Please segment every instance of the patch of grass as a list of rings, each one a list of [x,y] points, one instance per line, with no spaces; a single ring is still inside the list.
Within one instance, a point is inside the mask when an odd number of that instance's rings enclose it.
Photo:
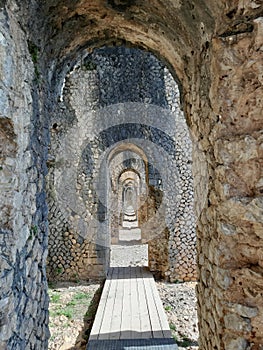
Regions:
[[[176,326],[171,322],[169,325],[171,330],[174,331],[176,331]]]
[[[67,306],[63,309],[62,309],[58,312],[59,316],[63,316],[62,315],[68,318],[68,319],[72,319],[73,317],[73,313],[74,315],[73,309],[68,306]]]
[[[67,303],[67,306],[70,306],[68,307],[72,306],[76,306],[77,303],[75,299],[74,301],[73,299]]]
[[[90,299],[90,295],[88,293],[80,292],[77,293],[73,295],[71,299],[66,305],[62,305],[61,300],[61,294],[59,293],[54,292],[50,292],[50,299],[51,303],[56,304],[55,309],[51,310],[50,311],[50,316],[52,317],[63,316],[67,317],[70,320],[77,316],[77,315],[79,311],[79,307],[86,307],[87,303]]]
[[[73,300],[83,300],[90,299],[90,295],[88,293],[80,292],[78,293],[73,296]]]
[[[89,307],[84,316],[84,320],[87,322],[88,320],[96,318],[95,317],[96,311],[99,303],[102,292],[103,286],[101,286],[96,292],[94,296],[89,305]]]
[[[51,334],[55,335],[55,339],[53,338],[52,342],[56,341],[56,337],[60,337],[60,334],[56,334],[59,324],[60,333],[65,334],[70,331],[70,328],[75,321],[79,323],[84,320],[84,327],[81,331],[80,338],[88,340],[90,332],[100,298],[102,288],[101,287],[94,293],[94,296],[92,292],[86,292],[80,289],[78,289],[73,292],[70,290],[64,294],[64,290],[62,291],[53,288],[49,290],[50,300],[50,310],[49,308]],[[56,296],[60,293],[60,297]],[[54,287],[56,288],[56,284]]]
[[[68,319],[72,319],[73,317],[73,309],[69,306],[67,305],[63,308],[59,307],[54,310],[50,310],[49,313],[51,317],[64,316],[68,318]]]
[[[87,293],[79,292],[75,294],[74,294],[72,298],[67,304],[68,307],[72,307],[81,305],[85,306],[90,299],[90,295]]]
[[[168,305],[163,308],[167,311],[171,311],[172,307],[171,309],[171,306]]]
[[[55,335],[51,335],[49,339],[49,341],[51,341],[55,340]]]
[[[35,65],[38,61],[38,48],[33,42],[29,41],[28,42],[28,46],[29,52],[31,56],[33,62]]]
[[[178,346],[182,347],[186,347],[184,348],[191,346],[191,345],[195,345],[191,339],[187,337],[184,337],[183,339],[179,341],[177,339],[177,342]]]
[[[51,303],[57,303],[60,301],[61,295],[59,293],[55,293],[50,295],[50,299]]]
[[[67,328],[70,327],[70,322],[65,323],[63,324],[63,328]]]
[[[89,310],[85,313],[84,317],[85,315],[85,319],[87,319],[91,317],[92,316],[92,312]]]
[[[75,281],[76,283],[80,283],[80,279],[77,273],[73,276],[75,277]]]
[[[49,310],[49,316],[52,317],[56,317],[57,315],[57,311],[55,310]]]
[[[178,345],[178,337],[175,335],[172,336],[173,338],[176,342]]]

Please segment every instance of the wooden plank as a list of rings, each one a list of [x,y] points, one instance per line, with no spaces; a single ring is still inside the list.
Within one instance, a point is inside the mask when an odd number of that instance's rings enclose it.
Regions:
[[[89,338],[89,340],[94,340],[98,339],[101,328],[102,321],[105,313],[106,301],[107,303],[108,295],[110,290],[112,279],[112,275],[113,269],[111,268],[110,267],[107,278],[104,284],[102,293],[101,297],[96,314],[94,322],[92,328]]]
[[[150,277],[149,280],[152,292],[155,304],[155,309],[156,309],[159,316],[159,318],[164,339],[165,338],[170,338],[172,337],[168,321],[164,309],[156,284],[152,275],[150,272],[147,272],[151,275],[151,279]]]
[[[112,316],[111,322],[110,335],[109,339],[120,339],[121,333],[122,312],[123,302],[124,287],[123,284],[124,280],[123,269],[125,268],[120,267],[116,269],[118,269],[117,280],[117,285],[116,289],[115,298]]]
[[[99,339],[109,339],[111,328],[112,313],[113,313],[114,304],[116,293],[117,286],[118,270],[117,268],[113,268],[111,279],[111,283],[110,288],[107,299],[101,326],[100,332],[98,338]]]
[[[141,338],[147,339],[153,337],[148,307],[147,302],[143,279],[143,269],[139,267],[138,272],[137,280],[138,288],[139,305],[140,315],[140,326]]]
[[[91,332],[89,340],[105,340],[134,339],[167,338],[171,338],[171,332],[155,282],[151,273],[142,267],[129,267],[117,268],[118,267],[109,269],[109,273],[104,285],[102,295]]]
[[[131,338],[134,339],[139,339],[140,337],[140,318],[139,301],[137,285],[137,269],[133,267],[131,269]]]
[[[124,274],[123,276],[124,280],[124,293],[123,298],[122,313],[121,332],[120,339],[131,339],[132,335],[131,334],[131,325],[132,327],[131,321],[132,317],[131,310],[133,306],[131,304],[131,267],[127,267],[123,270]]]
[[[153,338],[164,338],[163,334],[160,321],[159,319],[159,315],[156,309],[156,307],[154,299],[152,292],[151,284],[150,283],[153,278],[151,274],[146,272],[147,271],[143,271],[143,278],[146,297],[148,308],[150,319],[152,331]]]

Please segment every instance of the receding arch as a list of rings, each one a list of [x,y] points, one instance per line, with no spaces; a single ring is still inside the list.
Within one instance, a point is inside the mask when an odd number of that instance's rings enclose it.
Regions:
[[[116,185],[112,182],[111,173],[108,174],[109,163],[121,154],[134,151],[135,157],[142,157],[142,171],[146,172],[145,176],[149,197],[145,204],[145,213],[142,217],[143,229],[143,237],[145,241],[152,240],[167,231],[162,241],[165,251],[164,255],[166,262],[163,266],[162,276],[174,263],[175,258],[171,256],[171,262],[168,261],[168,245],[169,235],[179,235],[181,230],[180,226],[187,226],[177,216],[166,217],[165,208],[168,202],[181,217],[185,211],[180,196],[172,195],[180,188],[179,181],[185,171],[189,172],[190,157],[183,155],[183,151],[176,152],[176,136],[183,125],[183,130],[187,129],[178,118],[178,125],[175,125],[174,117],[166,100],[166,93],[164,79],[171,84],[170,78],[162,64],[149,54],[137,52],[138,59],[148,61],[145,67],[150,71],[152,65],[157,68],[156,79],[161,81],[161,89],[158,93],[164,95],[160,99],[155,93],[152,105],[136,104],[126,105],[122,103],[105,107],[101,113],[101,108],[94,114],[88,114],[93,121],[89,122],[85,103],[81,102],[77,108],[74,100],[86,101],[84,95],[80,98],[74,95],[66,103],[74,107],[78,117],[73,119],[75,125],[84,122],[92,127],[87,132],[88,136],[85,137],[85,127],[83,124],[80,129],[73,127],[74,132],[69,132],[69,136],[65,138],[65,147],[73,148],[74,144],[78,150],[78,142],[82,143],[77,179],[80,190],[75,198],[79,206],[73,205],[72,212],[79,227],[86,227],[86,231],[90,232],[90,226],[94,228],[92,235],[96,236],[96,226],[98,231],[104,232],[104,237],[107,237],[107,221],[110,214],[116,210],[116,201],[107,197],[109,185],[113,190]],[[127,55],[131,57],[136,56],[136,51],[124,48],[114,49],[105,47],[94,54],[94,61],[89,62],[89,68],[92,62],[92,71],[80,66],[68,76],[65,88],[67,93],[70,81],[74,86],[72,91],[78,91],[80,83],[85,78],[97,82],[98,76],[94,67],[101,62],[97,55],[108,56],[111,63],[111,54]],[[99,107],[100,100],[99,91],[93,86],[90,92],[91,98],[95,98],[95,106]],[[120,159],[120,163],[114,171],[119,171],[118,167],[129,168],[132,162]],[[178,88],[174,87],[176,103],[175,109],[180,113]],[[83,213],[89,207],[90,215],[81,214],[79,219],[74,207]],[[152,252],[163,251],[157,248],[159,240],[155,239],[156,244],[152,243]],[[86,222],[92,217],[98,218],[98,222],[89,226]],[[97,246],[101,245],[107,247],[107,241],[101,237],[101,242],[96,241]],[[110,221],[120,222],[117,216],[112,215]],[[185,160],[182,169],[178,166],[184,156]],[[89,96],[88,88],[84,88],[82,92]],[[191,267],[190,278],[194,278],[193,268]],[[194,238],[189,243],[189,247],[194,244]],[[67,196],[68,191],[58,191],[62,193]],[[147,89],[151,90],[153,84],[149,84]],[[140,124],[140,118],[147,121]],[[63,175],[69,172],[65,167]],[[185,262],[187,272],[189,263]],[[179,198],[178,203],[175,202],[174,198]],[[179,225],[173,223],[178,219]],[[185,139],[188,133],[183,133]],[[183,188],[188,188],[187,182]],[[95,186],[93,181],[97,178]],[[167,123],[166,127],[161,123]],[[162,259],[160,253],[159,262]],[[103,268],[107,269],[107,263]],[[177,156],[181,157],[176,161]],[[150,231],[152,236],[148,236]],[[187,277],[182,275],[182,279]],[[145,153],[147,149],[147,157]],[[189,201],[193,200],[189,197]],[[189,252],[189,256],[193,253]]]
[[[110,162],[115,156],[121,152],[128,150],[138,154],[143,160],[147,165],[147,161],[148,161],[144,151],[137,145],[133,143],[125,142],[121,142],[123,143],[120,143],[115,147],[111,150],[108,156],[108,162]]]

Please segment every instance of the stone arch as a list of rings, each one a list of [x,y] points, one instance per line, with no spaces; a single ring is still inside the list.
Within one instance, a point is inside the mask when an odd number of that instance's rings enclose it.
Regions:
[[[111,167],[115,170],[111,177],[111,182],[115,183],[114,175],[119,180],[127,173],[134,172],[140,179],[143,188],[138,199],[138,213],[137,224],[141,231],[141,241],[148,244],[148,262],[150,270],[157,276],[162,278],[166,277],[166,273],[169,268],[168,245],[169,235],[165,220],[165,209],[162,202],[163,193],[154,185],[149,183],[149,177],[151,159],[151,153],[145,152],[139,144],[128,142],[123,142],[119,141],[117,145],[109,150],[107,158],[108,168],[111,173]],[[111,197],[110,203],[118,203],[118,208],[115,207],[111,212],[110,223],[110,233],[113,245],[119,242],[120,223],[120,219],[123,215],[122,210],[122,192],[119,192],[119,189],[116,185],[115,191],[108,193]],[[125,160],[130,160],[136,154],[143,159],[138,167],[134,166],[129,162],[125,162]],[[132,176],[128,173],[128,179]],[[114,162],[115,158],[118,161]],[[103,174],[106,171],[102,170]],[[127,226],[132,227],[131,224]],[[155,227],[157,223],[157,228]]]
[[[121,220],[119,225],[124,228],[125,227],[133,227],[137,228],[139,226],[138,219],[138,212],[140,207],[139,203],[140,193],[140,177],[134,172],[134,176],[128,175],[129,177],[120,182],[121,189],[118,191],[121,191],[122,207],[122,211]],[[131,172],[130,170],[127,170],[126,173]]]
[[[108,193],[111,202],[118,202],[118,208],[111,212],[110,220],[110,227],[111,243],[116,244],[119,240],[119,231],[122,224],[124,215],[123,210],[123,195],[124,183],[128,181],[135,181],[137,177],[139,184],[139,193],[143,189],[145,193],[147,180],[147,165],[148,161],[144,152],[135,144],[118,142],[117,145],[110,150],[107,157],[107,168],[109,169],[112,186]],[[136,212],[137,225],[138,227],[138,218]],[[134,156],[138,157],[136,162]]]
[[[106,223],[109,216],[108,208],[117,209],[112,205],[107,205],[107,186],[111,181],[107,174],[108,162],[102,161],[102,170],[98,168],[97,159],[107,158],[112,148],[116,143],[120,144],[117,149],[119,153],[128,147],[141,155],[146,165],[146,180],[150,170],[150,195],[149,199],[142,201],[145,205],[144,209],[140,211],[140,220],[142,232],[142,237],[145,242],[151,240],[149,256],[158,257],[153,259],[152,271],[160,271],[160,276],[171,279],[195,279],[194,247],[195,241],[193,222],[184,223],[186,218],[179,219],[185,212],[185,204],[179,195],[177,203],[172,197],[175,190],[179,190],[182,178],[189,174],[189,165],[186,160],[190,161],[191,153],[185,156],[176,140],[177,136],[187,139],[187,135],[179,136],[182,122],[178,114],[176,123],[173,115],[169,108],[179,109],[178,91],[175,85],[175,94],[176,106],[170,107],[166,100],[166,92],[163,80],[164,68],[159,62],[148,54],[141,53],[138,58],[146,62],[146,72],[153,67],[158,70],[153,75],[161,78],[161,84],[163,91],[159,91],[159,96],[155,95],[153,101],[157,104],[147,107],[134,103],[110,105],[100,109],[93,115],[89,114],[92,122],[87,119],[86,108],[95,108],[90,104],[82,104],[82,101],[86,101],[89,88],[83,87],[81,94],[81,101],[74,91],[79,91],[80,82],[83,77],[87,79],[97,74],[87,72],[78,67],[68,79],[73,83],[73,94],[70,98],[79,119],[72,131],[68,126],[65,132],[69,134],[61,144],[60,148],[63,155],[63,149],[79,149],[78,142],[83,143],[78,170],[78,186],[85,186],[89,188],[90,194],[81,188],[78,195],[74,195],[74,189],[59,190],[61,198],[65,196],[66,211],[69,211],[69,202],[68,198],[70,191],[74,200],[71,206],[77,209],[78,213],[73,209],[75,223],[71,221],[70,226],[75,227],[76,236],[73,240],[78,240],[79,233],[77,232],[81,226],[88,232],[93,232],[92,236],[96,242],[96,250],[99,246],[103,247],[100,256],[107,256],[108,242],[101,237],[98,242],[96,238],[96,230],[104,233],[104,238],[108,229]],[[62,189],[66,182],[75,177],[69,167],[63,165],[60,174],[63,174]],[[95,60],[88,63],[95,65],[101,62],[95,55],[103,55],[103,58],[113,51],[103,49],[94,54]],[[171,215],[165,215],[167,202],[174,212],[178,208],[177,224]],[[113,50],[114,54],[127,55],[127,51],[136,57],[136,51],[121,48]],[[177,243],[178,249],[173,251],[167,242],[172,242],[169,235],[178,236]],[[188,242],[184,239],[184,244],[182,244],[180,235],[185,236],[186,226],[190,223],[192,234],[188,234]],[[89,135],[87,139],[83,138],[86,124],[90,125]],[[93,208],[88,210],[91,215],[84,214],[87,203],[93,203]],[[162,198],[162,186],[169,186],[170,190],[165,191],[167,199]],[[162,233],[164,236],[162,242],[163,248],[158,249],[158,244],[162,241],[157,239]],[[92,184],[95,178],[102,174],[95,188]],[[111,232],[118,234],[118,228],[112,224]],[[144,155],[142,150],[145,146],[148,150],[148,156]],[[119,221],[118,215],[112,217],[116,225]],[[167,129],[162,123],[161,116],[166,119]],[[70,154],[68,161],[73,163],[75,158]],[[138,118],[144,118],[147,123],[139,123]],[[66,91],[70,94],[68,81],[65,86]],[[107,81],[102,80],[103,89],[107,85]],[[185,158],[185,166],[178,164]],[[154,145],[155,151],[149,149],[150,144]],[[100,99],[99,92],[91,88],[92,94],[94,90]],[[151,89],[153,85],[148,83],[147,89]],[[150,157],[152,164],[149,164],[147,157]],[[86,224],[92,219],[92,225]],[[75,98],[78,102],[78,106],[74,103]],[[188,197],[191,202],[192,192]],[[54,250],[51,242],[50,251]],[[102,269],[107,269],[107,262]],[[84,202],[78,200],[83,196]],[[171,85],[171,79],[166,81]],[[188,191],[188,185],[183,187]],[[101,198],[97,205],[97,198]],[[151,214],[147,209],[151,207]],[[152,238],[148,235],[152,231]],[[87,236],[84,232],[80,236]],[[158,161],[157,154],[161,155]],[[177,181],[172,180],[177,176]],[[130,96],[134,97],[134,91]],[[129,116],[127,120],[125,113]],[[115,166],[114,171],[119,168]],[[99,222],[95,223],[97,217]],[[185,248],[180,249],[180,245]],[[158,266],[162,266],[161,271]],[[187,129],[186,125],[182,127]],[[100,228],[96,229],[98,224]],[[175,260],[177,265],[175,269]],[[184,251],[188,250],[188,254]]]
[[[124,142],[126,143],[120,143],[118,146],[111,150],[108,156],[108,161],[110,162],[113,157],[117,154],[124,151],[124,150],[128,150],[132,151],[136,153],[142,158],[146,165],[147,163],[147,158],[144,151],[141,148],[134,144],[129,142]]]
[[[132,175],[129,173],[133,173],[135,176],[136,174],[141,181],[141,176],[139,171],[135,169],[131,168],[127,168],[129,169],[123,169],[119,175],[118,180],[121,180],[121,178],[123,175],[127,175],[125,177],[125,181],[128,180],[134,180]]]

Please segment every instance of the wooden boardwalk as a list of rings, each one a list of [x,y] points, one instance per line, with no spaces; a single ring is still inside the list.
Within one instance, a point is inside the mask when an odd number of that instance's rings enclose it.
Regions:
[[[146,268],[140,267],[115,267],[110,269],[104,287],[88,343],[87,350],[100,349],[124,349],[128,348],[137,349],[152,349],[177,349],[177,348],[172,338],[168,322],[152,275]]]

